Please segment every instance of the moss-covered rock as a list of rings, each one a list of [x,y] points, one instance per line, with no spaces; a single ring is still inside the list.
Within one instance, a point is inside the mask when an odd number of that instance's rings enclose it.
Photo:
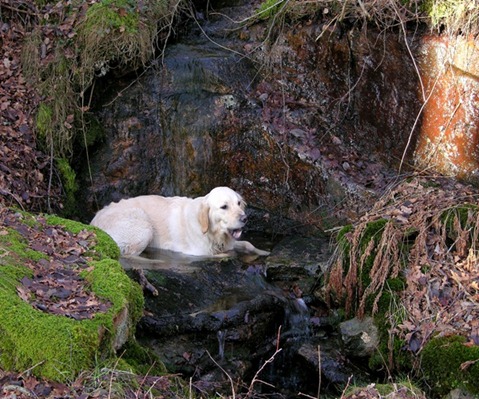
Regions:
[[[475,395],[479,394],[479,364],[477,361],[479,358],[479,347],[475,345],[468,345],[466,338],[459,336],[447,336],[433,339],[427,343],[422,352],[422,358],[421,367],[424,371],[424,376],[433,393],[437,395],[444,395],[456,388],[461,388],[466,390]]]
[[[84,370],[92,369],[96,363],[115,356],[115,351],[132,336],[136,323],[141,315],[143,307],[143,297],[140,287],[127,276],[118,261],[119,250],[108,235],[83,224],[54,217],[33,216],[29,214],[4,209],[0,210],[3,222],[0,228],[0,334],[0,365],[3,369],[22,371],[29,369],[34,375],[58,381],[70,380]],[[42,252],[41,247],[35,240],[44,231],[54,235],[60,230],[74,241],[79,232],[93,231],[97,234],[82,234],[78,240],[88,237],[88,242],[80,242],[80,246],[87,248],[81,256],[88,261],[79,274],[85,285],[85,290],[90,291],[100,300],[109,304],[106,311],[93,313],[91,318],[77,319],[65,315],[48,313],[32,306],[22,295],[22,278],[33,278],[36,273],[34,266],[37,261],[49,262],[49,254]],[[67,246],[64,250],[68,253],[72,249]],[[79,267],[66,263],[66,267]]]
[[[364,387],[356,386],[349,389],[341,397],[345,399],[362,398],[379,398],[400,399],[426,399],[425,394],[418,388],[409,382],[397,382],[399,383],[381,384],[371,384]]]

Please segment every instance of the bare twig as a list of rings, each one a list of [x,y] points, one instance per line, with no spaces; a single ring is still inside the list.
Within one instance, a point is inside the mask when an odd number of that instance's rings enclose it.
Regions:
[[[252,397],[253,393],[254,384],[256,383],[260,383],[274,388],[274,386],[273,385],[269,383],[259,379],[259,375],[267,365],[273,362],[276,355],[282,351],[282,348],[280,348],[280,339],[281,325],[278,329],[278,331],[276,343],[276,349],[273,355],[267,360],[266,360],[254,376],[251,382],[246,395],[245,398],[249,398]]]
[[[413,54],[410,48],[409,44],[407,40],[407,34],[404,21],[401,18],[400,14],[394,1],[391,2],[391,3],[398,18],[401,28],[403,32],[404,41],[412,62],[414,66],[421,88],[422,95],[423,101],[426,101],[426,95],[424,86],[420,73],[419,69],[417,65]]]
[[[350,376],[348,379],[348,381],[341,395],[340,399],[344,399],[345,395],[346,392],[349,387],[351,380],[353,376]]]
[[[321,370],[321,356],[320,345],[318,345],[318,386],[317,397],[318,399],[320,398],[321,382],[321,375],[322,377]]]
[[[412,140],[413,134],[415,130],[421,116],[435,89],[436,85],[438,82],[441,75],[438,75],[431,90],[429,94],[423,103],[417,115],[413,125],[410,132],[409,137],[402,155],[398,170],[398,175],[401,174],[403,164],[408,150]]]
[[[317,396],[315,397],[312,396],[301,392],[298,393],[298,396],[303,396],[308,398],[309,399],[318,399],[320,398],[321,380],[321,358],[320,347],[318,344],[318,375],[319,373],[318,379],[319,377]]]
[[[230,382],[232,393],[232,399],[235,399],[236,397],[235,392],[234,383],[231,377],[221,365],[219,365],[211,355],[207,349],[206,352],[210,358],[221,371],[226,375]]]

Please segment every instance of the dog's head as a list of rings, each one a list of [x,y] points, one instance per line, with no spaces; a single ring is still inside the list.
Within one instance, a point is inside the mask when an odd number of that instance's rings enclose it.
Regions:
[[[235,191],[227,187],[217,187],[204,197],[199,217],[202,230],[205,235],[208,231],[214,234],[224,233],[236,240],[240,238],[242,231],[247,219],[245,211],[246,204],[242,197]]]

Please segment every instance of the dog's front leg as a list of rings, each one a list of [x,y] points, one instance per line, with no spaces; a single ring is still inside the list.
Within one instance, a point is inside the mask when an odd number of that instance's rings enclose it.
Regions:
[[[267,256],[271,253],[270,252],[259,249],[254,246],[254,245],[247,241],[236,241],[234,247],[235,251],[240,252],[238,253],[252,254],[260,256]]]

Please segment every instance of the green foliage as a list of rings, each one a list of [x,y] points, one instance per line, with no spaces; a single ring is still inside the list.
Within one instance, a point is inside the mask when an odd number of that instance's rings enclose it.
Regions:
[[[422,352],[422,368],[427,383],[431,388],[432,392],[436,395],[444,396],[452,390],[456,388],[461,388],[465,389],[473,394],[479,394],[479,386],[477,383],[479,380],[479,347],[475,345],[466,345],[466,338],[459,336],[451,336],[447,337],[434,338],[427,343]]]
[[[136,8],[137,2],[126,0],[104,0],[94,4],[88,8],[86,16],[86,22],[82,28],[89,30],[103,38],[110,36],[113,30],[117,29],[128,34],[134,34],[138,32],[139,28],[139,14]]]
[[[479,28],[479,9],[475,1],[463,0],[425,0],[422,4],[422,8],[429,18],[433,29],[443,29],[451,35],[462,34],[466,35],[478,33]]]
[[[40,137],[44,140],[50,135],[53,128],[53,109],[44,103],[41,103],[38,109],[36,119],[36,127]]]
[[[286,1],[284,0],[265,0],[265,1],[261,3],[259,7],[256,11],[256,15],[258,19],[264,20],[269,19],[278,13],[278,12],[281,8],[281,4],[282,4]]]
[[[60,174],[65,194],[65,214],[68,215],[72,214],[76,205],[76,200],[75,196],[78,189],[78,185],[76,179],[76,175],[75,171],[71,167],[69,161],[65,158],[60,158],[56,160],[57,168]]]

